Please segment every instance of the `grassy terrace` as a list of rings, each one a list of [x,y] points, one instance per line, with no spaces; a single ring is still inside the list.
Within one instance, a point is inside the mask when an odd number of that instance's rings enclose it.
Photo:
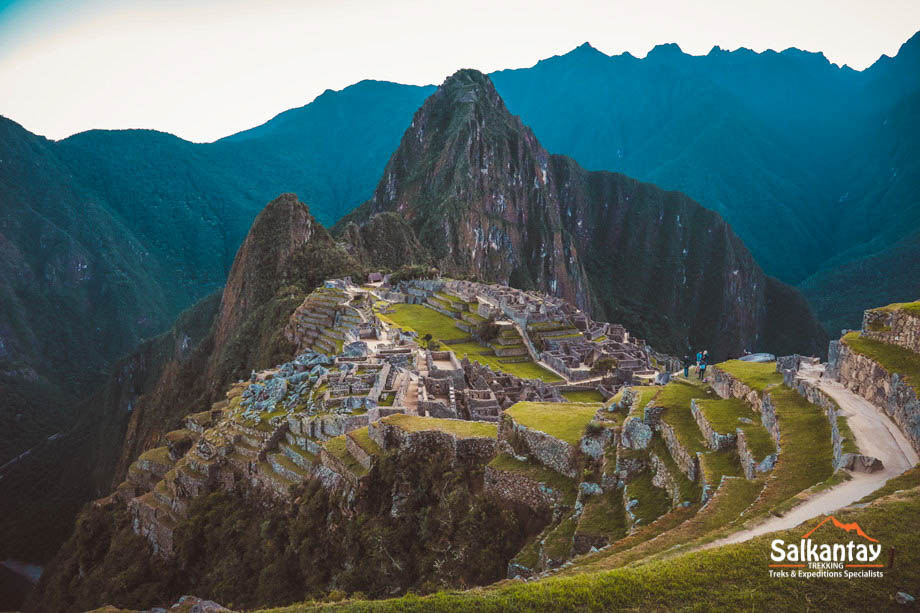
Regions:
[[[602,403],[604,399],[601,393],[596,390],[590,390],[586,391],[570,391],[562,392],[562,395],[571,402],[579,402]]]
[[[157,447],[146,451],[139,456],[139,460],[147,461],[169,466],[174,463],[170,457],[168,447],[165,446],[161,447]]]
[[[342,461],[348,470],[358,477],[368,474],[368,470],[362,465],[347,451],[346,445],[345,434],[337,437],[330,439],[324,443],[324,448],[328,452]]]
[[[455,326],[456,320],[422,305],[396,304],[392,306],[393,313],[376,315],[381,319],[406,331],[414,331],[421,337],[430,334],[439,341],[468,339],[470,335]],[[503,363],[495,355],[482,355],[490,349],[475,342],[464,342],[442,347],[454,352],[458,359],[466,357],[472,361],[476,361],[497,371],[511,374],[523,379],[538,379],[548,382],[562,381],[562,378],[531,360],[517,363]]]
[[[643,525],[649,524],[669,511],[671,506],[671,498],[665,490],[652,485],[652,475],[650,471],[644,471],[625,486],[625,499],[629,501],[635,498],[640,502],[630,510]]]
[[[655,402],[656,406],[663,407],[662,420],[672,427],[678,440],[685,449],[692,454],[699,452],[704,452],[708,449],[705,445],[702,435],[690,409],[690,400],[695,399],[712,399],[718,397],[707,387],[680,381],[672,381],[662,388]]]
[[[654,453],[664,464],[668,471],[677,483],[680,493],[681,501],[699,502],[702,496],[702,489],[699,483],[690,481],[680,469],[670,454],[664,441],[660,436],[654,436],[649,446],[649,451]]]
[[[775,362],[762,363],[748,362],[740,360],[730,360],[716,365],[719,369],[732,375],[745,383],[753,389],[762,392],[768,387],[782,383],[783,379],[781,374],[776,371],[776,366]]]
[[[872,310],[879,311],[901,311],[905,313],[916,317],[920,317],[920,301],[914,301],[916,302],[902,303],[895,303],[882,307],[877,308]]]
[[[727,449],[719,451],[711,451],[701,454],[700,459],[700,469],[707,483],[714,486],[718,486],[723,476],[742,477],[743,475],[736,449]]]
[[[876,362],[890,373],[900,373],[920,397],[920,355],[900,346],[861,337],[858,332],[850,332],[840,340],[853,351],[866,357]]]
[[[727,399],[708,399],[699,401],[697,405],[705,417],[717,432],[725,434],[734,432],[739,428],[745,433],[749,448],[755,460],[760,460],[777,451],[770,435],[760,422],[760,416],[749,405],[740,399],[729,398]],[[751,424],[741,421],[742,416],[756,422]]]
[[[654,399],[656,400],[656,404],[658,406],[657,397],[663,388],[656,386],[649,386],[633,385],[635,386],[630,386],[632,390],[638,393],[639,398],[637,402],[630,408],[629,415],[642,416],[644,408]]]
[[[753,388],[757,384],[762,390],[772,385],[769,390],[775,406],[780,432],[780,444],[782,451],[779,455],[776,466],[769,476],[763,494],[751,510],[750,515],[768,511],[799,493],[830,478],[833,473],[833,453],[829,423],[821,408],[808,402],[794,390],[775,382],[775,364],[751,364],[734,360],[717,366],[730,372]]]
[[[574,505],[577,493],[576,483],[572,480],[535,462],[522,462],[507,454],[500,453],[489,463],[490,467],[500,470],[517,473],[523,477],[542,483],[554,489],[563,493],[563,504]]]
[[[597,411],[602,406],[598,403],[553,403],[519,402],[506,410],[505,414],[509,415],[518,423],[528,428],[538,430],[577,447],[587,425],[594,417]]]
[[[383,418],[383,422],[396,426],[408,432],[416,432],[437,430],[453,434],[462,437],[474,437],[497,438],[497,425],[493,423],[414,416],[402,414],[396,414]]]
[[[547,536],[544,542],[544,551],[550,559],[560,560],[568,557],[571,551],[573,537],[577,526],[577,522],[575,518],[570,516],[559,523]]]
[[[381,451],[380,447],[369,436],[368,427],[365,427],[352,431],[347,434],[362,450],[371,455],[380,455]]]
[[[622,495],[619,490],[615,489],[608,492],[588,498],[585,504],[583,512],[576,532],[580,534],[602,535],[608,536],[611,541],[618,539],[625,535],[626,529],[624,504]]]

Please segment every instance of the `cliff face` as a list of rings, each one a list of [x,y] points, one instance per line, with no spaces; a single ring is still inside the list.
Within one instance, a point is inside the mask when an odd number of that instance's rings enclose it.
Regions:
[[[718,358],[748,350],[822,352],[826,337],[797,291],[765,276],[745,246],[720,216],[678,192],[669,192],[618,174],[586,171],[570,158],[549,154],[517,117],[512,117],[487,76],[469,69],[452,75],[420,108],[387,166],[373,198],[343,220],[336,229],[347,239],[350,224],[366,224],[376,215],[389,211],[405,219],[444,274],[467,275],[564,297],[604,320],[619,321],[663,350],[682,354],[696,347],[706,347]],[[773,321],[797,321],[798,334],[789,339]]]

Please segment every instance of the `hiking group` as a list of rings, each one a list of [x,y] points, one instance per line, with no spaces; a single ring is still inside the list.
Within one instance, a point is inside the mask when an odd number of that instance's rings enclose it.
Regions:
[[[698,379],[703,380],[705,376],[705,372],[710,358],[709,357],[708,350],[697,351],[695,364],[697,369],[697,373]],[[690,363],[689,359],[685,357],[684,364],[684,377],[689,378]]]

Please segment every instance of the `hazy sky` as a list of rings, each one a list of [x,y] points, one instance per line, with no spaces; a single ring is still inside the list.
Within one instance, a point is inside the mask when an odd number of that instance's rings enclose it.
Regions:
[[[791,46],[822,52],[832,61],[862,70],[883,54],[892,55],[920,26],[920,0],[698,0],[694,1],[468,0],[450,2],[323,0],[0,0],[0,113],[45,136],[58,139],[89,128],[156,128],[196,141],[209,141],[258,124],[286,109],[304,105],[326,89],[340,89],[365,77],[414,84],[439,83],[458,68],[471,67],[485,71],[533,65],[539,59],[566,52],[586,40],[609,55],[628,51],[641,58],[657,43],[676,42],[688,53],[706,54],[712,46],[781,50]]]

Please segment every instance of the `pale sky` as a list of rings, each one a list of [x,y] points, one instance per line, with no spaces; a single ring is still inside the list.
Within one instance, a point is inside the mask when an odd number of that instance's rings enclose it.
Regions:
[[[417,84],[437,84],[460,67],[472,67],[483,71],[530,66],[540,59],[566,52],[586,41],[609,55],[628,51],[641,58],[657,43],[677,42],[686,53],[705,54],[713,47],[781,50],[791,46],[824,53],[833,62],[862,70],[884,54],[891,55],[920,28],[920,0],[609,0],[605,2],[582,0],[468,0],[449,2],[405,0],[0,0],[0,112],[36,133],[57,139],[91,128],[154,128],[198,142],[210,141],[259,124],[286,109],[304,105],[327,89],[339,89],[366,78]]]

